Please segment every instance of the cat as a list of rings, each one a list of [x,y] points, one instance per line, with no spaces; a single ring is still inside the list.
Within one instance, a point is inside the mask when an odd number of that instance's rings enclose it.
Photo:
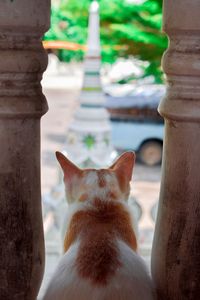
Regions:
[[[60,152],[56,152],[56,156],[61,166],[64,173],[64,180],[67,199],[69,203],[69,212],[67,228],[64,243],[64,253],[50,282],[43,300],[154,300],[154,288],[149,274],[143,261],[137,253],[137,243],[130,212],[126,202],[128,198],[130,190],[130,184],[135,158],[134,152],[126,152],[120,156],[112,166],[106,169],[80,169],[70,161]]]

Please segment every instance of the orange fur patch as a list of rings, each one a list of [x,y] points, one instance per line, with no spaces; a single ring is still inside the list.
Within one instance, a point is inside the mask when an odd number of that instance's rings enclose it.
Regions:
[[[108,280],[116,271],[118,267],[120,267],[119,255],[117,245],[117,239],[121,239],[135,251],[137,248],[137,243],[135,234],[132,227],[130,214],[126,211],[122,204],[115,201],[107,201],[95,198],[93,202],[93,207],[87,210],[78,211],[78,212],[74,214],[70,223],[69,229],[65,237],[64,250],[67,251],[71,244],[79,237],[81,241],[76,262],[76,265],[80,276],[90,279],[95,284],[101,285],[106,284]]]
[[[113,191],[109,191],[107,194],[108,199],[111,200],[116,200],[117,198],[117,193]]]
[[[129,186],[129,181],[128,183],[127,178],[125,178],[124,174],[118,174],[117,178],[118,180],[119,186],[121,191],[124,193],[126,192]]]
[[[116,246],[116,242],[110,231],[106,232],[106,228],[103,228],[105,232],[103,234],[101,226],[92,227],[88,233],[86,238],[82,240],[80,246],[76,263],[77,268],[79,273],[81,277],[89,279],[96,285],[103,285],[107,284],[108,279],[115,274],[116,270],[121,266],[119,259],[119,251]]]
[[[88,194],[86,193],[82,195],[81,196],[79,199],[80,202],[84,202],[84,201],[88,200]]]

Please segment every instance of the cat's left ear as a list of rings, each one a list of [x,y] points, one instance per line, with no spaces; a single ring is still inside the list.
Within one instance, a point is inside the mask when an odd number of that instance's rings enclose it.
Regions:
[[[57,151],[56,154],[57,159],[60,164],[62,169],[64,173],[64,180],[70,181],[74,176],[78,176],[77,177],[81,176],[82,172],[83,171],[79,168],[68,159],[62,153]]]
[[[110,168],[116,172],[117,176],[121,178],[122,177],[127,179],[129,183],[131,181],[133,169],[135,162],[135,153],[133,152],[126,152],[122,154]]]

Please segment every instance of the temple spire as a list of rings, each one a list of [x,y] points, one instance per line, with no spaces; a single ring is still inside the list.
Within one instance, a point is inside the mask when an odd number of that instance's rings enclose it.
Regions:
[[[95,0],[90,4],[89,17],[87,48],[87,50],[84,61],[84,75],[83,86],[80,95],[80,106],[74,114],[74,118],[69,127],[67,143],[67,148],[68,156],[78,164],[100,166],[109,164],[113,158],[113,149],[111,143],[111,129],[108,112],[104,107],[105,100],[101,85],[100,73],[101,61],[99,14],[99,3]]]
[[[100,40],[99,35],[100,37],[99,28],[99,4],[98,2],[94,0],[91,4],[90,9],[89,21],[88,32],[88,41],[87,43],[88,47],[87,56],[94,57],[99,57],[100,55]]]

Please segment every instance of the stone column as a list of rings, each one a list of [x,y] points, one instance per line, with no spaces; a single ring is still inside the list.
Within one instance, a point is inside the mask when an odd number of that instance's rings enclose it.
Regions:
[[[170,41],[169,47],[163,58],[163,68],[167,76],[167,82],[168,88],[166,97],[162,100],[159,111],[165,120],[165,134],[162,177],[159,208],[155,233],[152,256],[152,275],[156,285],[159,300],[200,300],[200,0],[195,0],[191,1],[185,0],[164,0],[164,31],[168,34]]]
[[[5,0],[0,2],[0,300],[35,300],[42,280],[44,265],[44,246],[41,210],[40,179],[40,118],[47,110],[47,104],[41,88],[40,81],[47,64],[47,57],[42,47],[41,38],[49,26],[49,20],[50,0]]]

